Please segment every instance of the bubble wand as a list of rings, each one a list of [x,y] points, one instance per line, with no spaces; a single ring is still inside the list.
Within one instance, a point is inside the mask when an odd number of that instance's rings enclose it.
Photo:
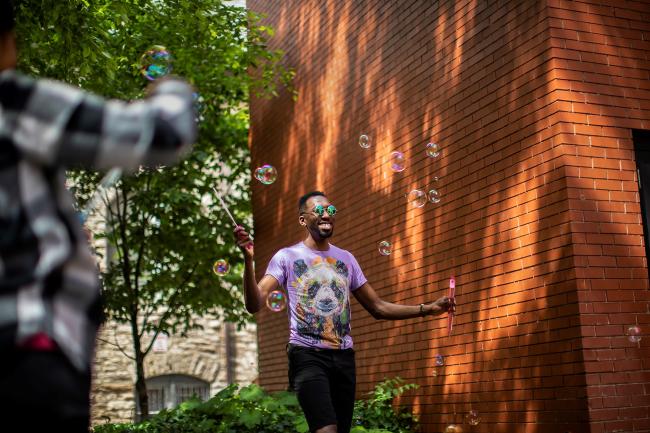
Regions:
[[[449,281],[449,288],[448,297],[453,300],[455,301],[455,278],[452,276]],[[451,335],[453,327],[453,323],[454,313],[451,309],[448,312],[448,335]]]
[[[236,228],[239,226],[235,220],[228,207],[216,189],[217,188],[212,188],[222,207],[224,209]]]
[[[239,226],[230,212],[228,207],[216,189],[216,188],[212,187],[212,188],[222,207],[224,209],[236,228],[239,227]],[[245,248],[250,249],[252,246],[252,244],[248,244]],[[253,237],[249,234],[248,236],[251,241],[253,241]]]

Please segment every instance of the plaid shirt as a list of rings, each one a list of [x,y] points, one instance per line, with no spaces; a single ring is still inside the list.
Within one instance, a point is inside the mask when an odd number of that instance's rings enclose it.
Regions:
[[[48,335],[77,368],[88,371],[93,356],[96,334],[102,315],[97,268],[73,205],[73,199],[65,187],[64,169],[74,167],[104,170],[117,166],[131,172],[141,165],[173,164],[196,138],[195,112],[192,108],[192,89],[180,80],[162,80],[147,99],[131,103],[102,99],[74,87],[47,80],[35,80],[8,69],[0,74],[0,351],[7,351],[38,335]]]

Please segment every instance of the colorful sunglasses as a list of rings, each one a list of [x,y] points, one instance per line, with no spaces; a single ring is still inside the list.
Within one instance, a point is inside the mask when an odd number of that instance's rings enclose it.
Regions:
[[[333,216],[336,214],[337,210],[335,206],[330,204],[326,208],[321,205],[317,205],[313,208],[312,212],[313,212],[320,217],[321,216],[323,216],[324,212],[327,211],[328,215]]]

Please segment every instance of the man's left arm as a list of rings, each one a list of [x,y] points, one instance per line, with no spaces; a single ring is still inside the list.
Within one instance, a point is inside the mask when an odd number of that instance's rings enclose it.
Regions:
[[[444,295],[433,302],[417,305],[405,305],[388,302],[381,299],[368,282],[352,292],[356,298],[361,304],[375,319],[394,320],[406,319],[431,315],[436,316],[441,314],[450,310],[455,310],[454,300]]]

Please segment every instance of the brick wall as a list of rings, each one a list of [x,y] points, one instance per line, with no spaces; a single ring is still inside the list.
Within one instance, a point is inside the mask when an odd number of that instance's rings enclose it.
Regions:
[[[323,189],[340,210],[334,243],[354,253],[374,289],[387,301],[415,304],[445,295],[450,275],[456,275],[459,308],[454,335],[447,337],[444,319],[379,322],[353,301],[353,327],[358,367],[358,397],[371,390],[377,381],[397,375],[421,386],[400,401],[414,406],[426,432],[441,432],[448,423],[460,423],[471,408],[480,411],[482,423],[465,431],[508,433],[650,431],[649,408],[648,340],[631,344],[624,335],[630,324],[648,327],[648,280],[631,129],[650,129],[650,4],[646,1],[390,1],[248,1],[249,8],[269,14],[266,21],[277,29],[271,45],[286,50],[286,63],[296,68],[297,102],[285,94],[272,100],[253,100],[251,138],[253,167],[269,162],[280,174],[274,185],[253,184],[257,271],[260,276],[274,251],[303,237],[297,222],[296,200],[304,191]],[[286,315],[263,312],[258,319],[260,383],[269,389],[286,388]],[[404,195],[414,188],[440,190],[442,202],[411,208]],[[393,149],[407,155],[407,169],[393,174],[387,162]],[[428,159],[423,146],[432,140],[442,146],[441,157]],[[376,244],[385,238],[394,244],[391,256],[378,255]],[[363,149],[356,143],[361,132],[372,136],[372,148]],[[436,372],[435,355],[444,354],[447,366]]]

